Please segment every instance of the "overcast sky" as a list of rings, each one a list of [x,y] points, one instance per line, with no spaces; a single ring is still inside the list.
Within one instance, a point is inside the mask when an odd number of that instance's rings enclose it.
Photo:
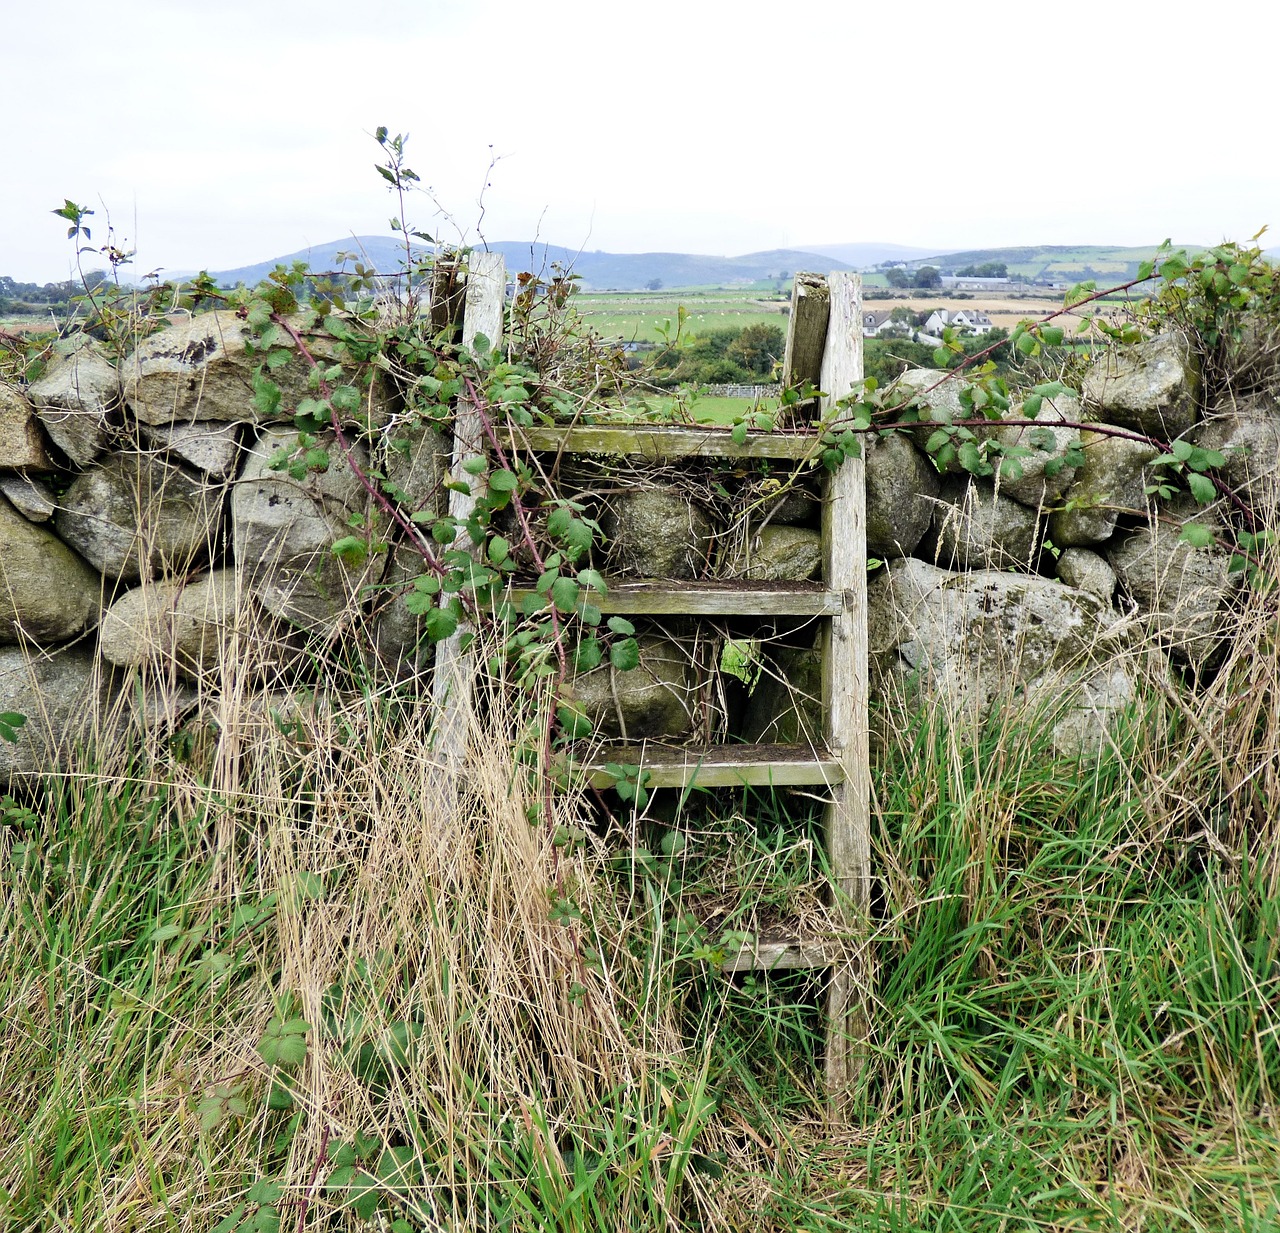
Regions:
[[[1002,244],[1212,242],[1280,224],[1275,65],[1280,9],[1268,0],[1205,4],[920,0],[611,2],[607,0],[119,0],[97,7],[0,0],[6,106],[0,218],[0,274],[42,282],[67,276],[71,248],[51,211],[67,197],[96,209],[94,241],[104,236],[108,210],[119,241],[137,249],[136,276],[153,269],[231,268],[352,234],[385,234],[392,201],[374,171],[376,125],[410,133],[409,162],[453,218],[446,221],[426,197],[412,201],[411,222],[447,238],[474,237],[490,153],[495,155],[480,231],[491,240],[543,239],[588,250],[735,253],[824,242],[885,241],[942,249]]]

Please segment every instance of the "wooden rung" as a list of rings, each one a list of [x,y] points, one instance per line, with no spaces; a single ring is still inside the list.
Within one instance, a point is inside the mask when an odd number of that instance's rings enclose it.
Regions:
[[[821,583],[762,583],[745,580],[728,580],[696,583],[665,579],[627,582],[608,581],[608,594],[589,593],[585,597],[604,613],[636,615],[680,614],[699,616],[834,616],[843,611],[844,598],[840,592],[827,590]],[[527,588],[513,590],[513,599],[518,602],[531,592]]]
[[[789,939],[777,941],[761,941],[743,947],[723,963],[722,970],[728,972],[755,971],[774,971],[831,967],[836,961],[834,950],[828,943],[818,940]]]
[[[503,447],[524,447],[538,452],[592,453],[640,456],[652,460],[665,460],[686,457],[768,458],[796,461],[818,456],[818,437],[812,432],[748,433],[743,443],[734,443],[729,427],[688,427],[632,424],[624,426],[586,425],[561,427],[537,426],[524,428],[500,427],[495,431]]]
[[[719,746],[673,747],[648,744],[612,745],[597,750],[589,762],[582,764],[592,786],[610,787],[615,779],[604,769],[607,763],[639,767],[649,773],[644,785],[652,788],[697,786],[707,787],[835,785],[845,778],[841,761],[826,750],[816,750],[808,746],[760,744]]]

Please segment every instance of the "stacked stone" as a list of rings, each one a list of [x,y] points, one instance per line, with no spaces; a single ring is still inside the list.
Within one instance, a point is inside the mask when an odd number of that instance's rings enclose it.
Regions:
[[[296,447],[297,435],[287,422],[307,387],[308,364],[300,354],[272,375],[285,391],[277,414],[264,417],[254,403],[253,373],[260,362],[247,325],[233,312],[211,312],[181,321],[145,339],[117,366],[95,340],[83,335],[59,342],[45,372],[28,386],[0,385],[0,709],[28,716],[19,743],[0,742],[0,780],[47,765],[52,750],[78,735],[79,723],[99,722],[106,704],[126,693],[130,670],[141,669],[188,707],[225,666],[252,673],[257,686],[294,663],[302,635],[334,636],[352,619],[372,619],[379,650],[397,667],[411,661],[418,639],[414,620],[376,589],[387,572],[404,586],[413,574],[398,552],[371,551],[355,569],[330,551],[335,541],[373,523],[370,494],[352,466],[381,468],[419,508],[437,499],[441,448],[435,434],[419,432],[404,451],[373,459],[364,444],[352,445],[349,456],[331,442],[329,469],[294,478],[270,463]],[[390,399],[375,382],[368,409],[385,423]]]

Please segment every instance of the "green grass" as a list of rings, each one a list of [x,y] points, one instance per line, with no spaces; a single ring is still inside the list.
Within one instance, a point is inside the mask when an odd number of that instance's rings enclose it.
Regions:
[[[679,307],[683,306],[689,314],[683,329],[685,336],[717,328],[740,327],[761,323],[786,327],[782,309],[789,304],[789,299],[770,301],[766,298],[777,293],[765,292],[690,288],[677,291],[645,293],[588,293],[575,297],[575,305],[586,324],[606,338],[654,342],[660,341],[666,324],[674,335]]]
[[[846,1127],[825,1122],[820,1082],[821,980],[805,974],[724,978],[700,951],[772,908],[822,917],[818,801],[763,793],[657,796],[647,817],[604,824],[590,800],[564,796],[557,828],[529,824],[542,806],[537,776],[512,775],[509,736],[519,717],[476,718],[466,790],[452,796],[428,757],[422,712],[400,713],[365,690],[288,727],[228,710],[219,731],[191,728],[182,741],[104,751],[2,808],[0,1212],[13,1230],[279,1228],[517,1230],[716,1229],[916,1231],[1115,1230],[1275,1233],[1280,1227],[1280,752],[1274,730],[1274,618],[1263,595],[1239,615],[1237,650],[1197,697],[1156,685],[1095,763],[1055,757],[1045,715],[1007,710],[981,726],[889,699],[875,719],[874,910],[860,959],[869,976],[870,1029]]]

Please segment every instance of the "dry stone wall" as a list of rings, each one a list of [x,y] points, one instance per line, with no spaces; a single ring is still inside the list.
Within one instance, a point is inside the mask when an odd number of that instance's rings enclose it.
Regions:
[[[441,441],[420,429],[394,453],[393,399],[377,378],[368,382],[364,422],[382,425],[377,450],[355,444],[350,458],[334,447],[328,469],[292,472],[274,465],[297,449],[292,409],[307,390],[307,367],[301,356],[272,374],[286,392],[277,413],[264,415],[254,400],[252,333],[236,314],[219,310],[171,324],[118,363],[85,334],[61,342],[42,376],[24,387],[0,384],[0,708],[28,718],[18,743],[0,742],[0,780],[48,765],[53,751],[104,722],[155,722],[177,718],[223,688],[251,694],[305,681],[317,649],[359,623],[363,643],[391,674],[414,662],[418,622],[377,587],[385,574],[404,591],[413,576],[394,548],[369,551],[357,565],[333,555],[332,543],[371,525],[371,497],[351,464],[396,478],[421,508],[439,497]],[[333,339],[319,340],[322,358],[339,358]],[[162,705],[135,706],[138,697],[161,700]]]
[[[404,543],[337,557],[334,542],[376,522],[363,471],[384,474],[414,511],[437,509],[445,476],[444,443],[432,428],[400,423],[394,395],[376,376],[366,382],[365,438],[332,450],[327,470],[279,467],[298,443],[290,413],[308,385],[302,356],[272,374],[285,391],[275,412],[255,403],[251,331],[233,312],[210,312],[168,326],[117,363],[89,336],[67,339],[37,381],[0,387],[0,709],[29,717],[19,743],[0,742],[0,781],[43,766],[112,702],[128,722],[168,722],[223,689],[262,693],[303,681],[323,650],[347,638],[389,679],[404,681],[427,666],[418,623],[400,599],[418,572],[415,553]],[[1280,404],[1270,368],[1234,399],[1207,405],[1199,357],[1184,338],[1171,334],[1105,357],[1086,374],[1081,395],[1046,399],[1036,419],[1050,434],[1016,474],[978,479],[953,464],[939,470],[924,447],[939,425],[964,416],[957,383],[926,369],[904,375],[897,391],[920,406],[920,423],[867,439],[867,550],[878,562],[870,582],[869,626],[873,689],[913,689],[973,717],[1013,695],[1065,699],[1055,733],[1066,751],[1097,748],[1112,716],[1136,697],[1138,672],[1165,666],[1210,673],[1223,655],[1239,580],[1222,545],[1194,549],[1179,536],[1191,520],[1229,536],[1242,508],[1272,523],[1280,507]],[[638,671],[595,668],[572,683],[578,702],[605,735],[678,740],[707,735],[706,712],[719,708],[718,737],[787,741],[815,740],[822,729],[812,625],[781,630],[765,672],[749,663],[725,678],[722,652],[672,623],[640,629]],[[717,482],[616,476],[594,511],[607,542],[601,566],[611,575],[806,581],[820,576],[819,492],[811,477],[790,488],[769,477],[747,477],[750,517],[731,534],[714,502]],[[1176,438],[1222,452],[1238,508],[1199,508],[1186,496],[1156,506],[1148,494],[1164,442]],[[1008,449],[1031,439],[1027,426],[990,424],[980,432]],[[157,704],[134,704],[139,679],[150,683]]]

